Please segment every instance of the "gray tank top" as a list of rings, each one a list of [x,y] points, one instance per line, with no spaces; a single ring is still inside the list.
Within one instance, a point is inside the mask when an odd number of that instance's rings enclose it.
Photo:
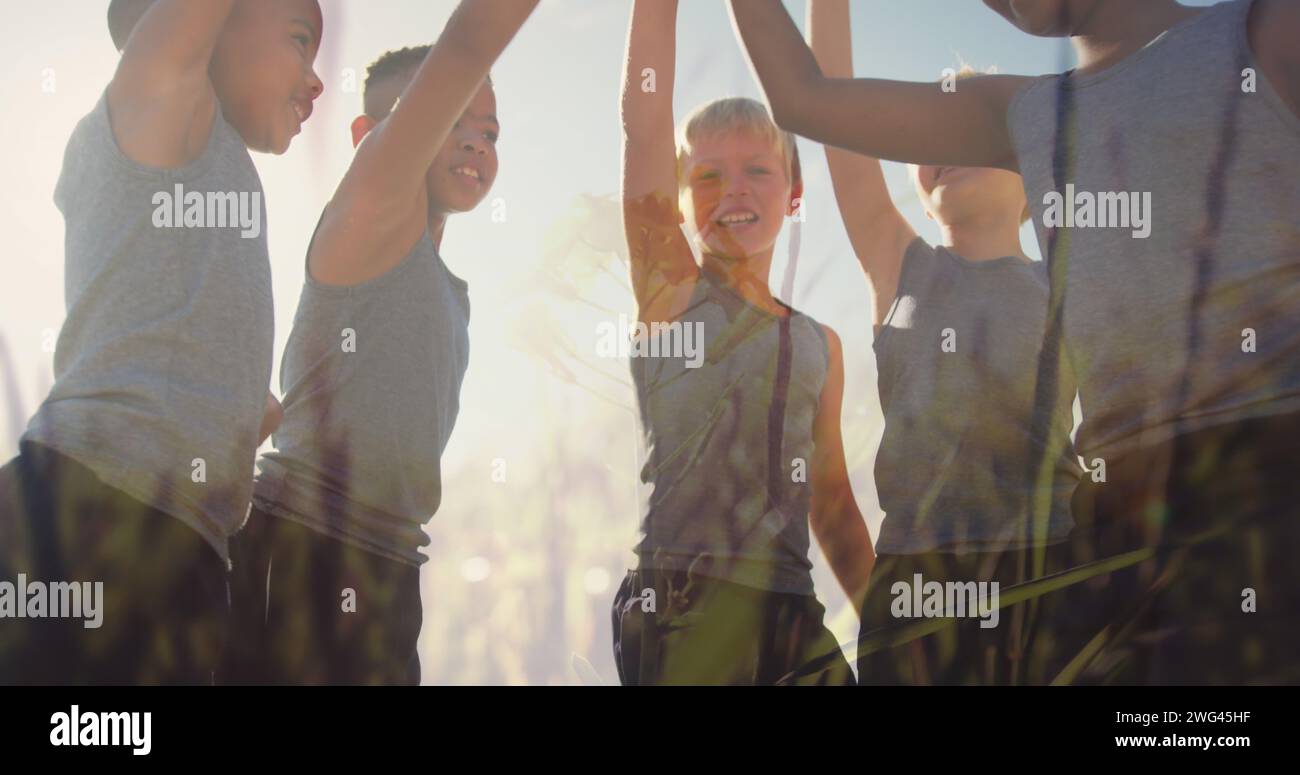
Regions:
[[[1038,357],[1049,304],[1044,266],[1012,256],[976,263],[916,238],[908,248],[903,261],[896,298],[874,344],[885,427],[875,465],[875,477],[884,519],[875,549],[882,554],[989,551],[1064,540],[1071,528],[1070,501],[1080,473],[1072,448],[1061,452],[1047,493],[1052,505],[1042,537],[1035,540],[1029,528],[1034,451],[1047,447],[1046,439],[1036,439],[1032,420]],[[1056,399],[1053,419],[1062,438],[1071,432],[1074,386],[1066,374]]]
[[[644,457],[641,537],[636,549],[641,567],[683,570],[767,590],[799,594],[813,594],[808,553],[813,425],[830,360],[825,332],[815,320],[796,311],[784,319],[754,306],[703,271],[688,308],[679,320],[701,334],[703,359],[696,368],[678,352],[629,359],[640,411]]]
[[[198,160],[180,169],[164,170],[136,164],[120,151],[113,136],[106,97],[77,125],[68,143],[54,199],[65,217],[65,289],[67,316],[57,341],[54,361],[55,383],[24,433],[24,439],[56,449],[91,469],[105,484],[187,523],[228,560],[227,538],[244,522],[251,494],[253,467],[273,358],[273,305],[261,181],[241,137],[217,110],[208,143]]]
[[[1009,109],[1009,120],[1044,257],[1064,263],[1064,334],[1078,380],[1083,416],[1077,446],[1090,465],[1094,457],[1112,459],[1198,428],[1300,410],[1300,119],[1287,108],[1254,61],[1247,39],[1248,2],[1241,0],[1213,6],[1168,30],[1145,48],[1106,70],[1092,75],[1043,77],[1022,89]],[[1067,193],[1073,184],[1076,222],[1085,222],[1086,194],[1131,192],[1149,196],[1148,223],[1141,227],[1129,213],[1128,226],[1046,228],[1047,192]],[[1113,199],[1107,206],[1109,223],[1125,216]]]
[[[284,419],[273,438],[275,449],[261,456],[254,501],[264,512],[287,518],[390,559],[418,565],[426,558],[418,549],[429,542],[422,528],[439,507],[442,489],[440,459],[457,419],[460,391],[469,356],[467,284],[448,270],[427,231],[398,266],[376,279],[349,288],[318,283],[308,273],[281,366]]]

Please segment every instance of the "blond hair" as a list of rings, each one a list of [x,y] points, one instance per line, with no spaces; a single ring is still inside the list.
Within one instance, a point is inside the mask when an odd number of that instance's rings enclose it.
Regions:
[[[998,69],[996,65],[987,67],[982,72],[968,63],[962,62],[955,75],[955,80],[960,81],[982,75],[994,75],[998,73]]]
[[[728,132],[751,132],[772,145],[781,155],[788,178],[792,184],[801,182],[801,169],[794,135],[778,128],[764,104],[749,98],[732,97],[714,100],[695,109],[682,121],[677,132],[677,166],[679,185],[685,186],[684,168],[695,143],[705,138]]]

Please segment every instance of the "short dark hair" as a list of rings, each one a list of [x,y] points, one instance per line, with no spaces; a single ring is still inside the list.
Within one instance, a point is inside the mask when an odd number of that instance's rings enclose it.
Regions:
[[[107,14],[107,19],[110,35],[115,46],[119,52],[123,50],[133,30],[149,7],[153,4],[154,0],[111,0]]]
[[[386,117],[393,107],[393,103],[383,104],[381,96],[372,90],[375,85],[388,79],[401,76],[408,77],[414,73],[430,51],[431,46],[427,44],[391,50],[382,54],[368,66],[363,86],[363,108],[366,115],[377,121]],[[489,75],[486,82],[491,85],[491,79]]]
[[[390,50],[380,55],[367,69],[363,89],[363,102],[365,114],[379,121],[392,110],[393,104],[380,104],[380,96],[372,91],[379,82],[412,72],[423,62],[431,47],[426,45]]]

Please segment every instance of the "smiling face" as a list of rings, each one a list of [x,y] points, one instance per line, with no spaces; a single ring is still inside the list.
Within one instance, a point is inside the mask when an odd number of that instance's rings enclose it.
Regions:
[[[928,215],[940,223],[949,226],[966,222],[984,223],[1013,217],[1022,220],[1027,209],[1022,177],[1006,170],[991,168],[925,166],[913,166],[913,176],[920,200]]]
[[[1040,37],[1061,37],[1076,34],[1084,21],[1102,0],[984,0],[985,5],[994,10],[1024,32]]]
[[[501,129],[496,115],[496,97],[491,83],[485,82],[456,123],[426,175],[426,184],[432,210],[446,214],[469,212],[482,202],[494,183],[499,163],[496,144]]]
[[[323,92],[323,84],[312,69],[320,42],[324,22],[317,0],[240,0],[232,12],[217,43],[210,68],[210,76],[225,117],[238,131],[250,149],[277,154],[284,153],[311,113],[314,100]]]
[[[792,200],[798,196],[798,187],[791,181],[790,166],[780,148],[759,132],[743,129],[715,131],[694,140],[682,163],[681,208],[693,237],[702,251],[740,260],[772,250],[787,215],[793,213]]]

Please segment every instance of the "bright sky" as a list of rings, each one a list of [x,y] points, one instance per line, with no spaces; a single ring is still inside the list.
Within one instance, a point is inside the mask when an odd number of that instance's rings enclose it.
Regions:
[[[630,406],[625,363],[598,363],[596,323],[631,311],[612,277],[572,268],[558,272],[581,288],[585,303],[540,291],[539,278],[555,276],[579,197],[614,193],[619,169],[618,88],[630,0],[545,0],[493,71],[502,123],[500,176],[484,207],[449,221],[442,251],[451,269],[469,282],[473,307],[471,364],[464,388],[460,419],[444,460],[445,504],[434,520],[434,558],[460,575],[442,584],[470,584],[492,570],[485,549],[458,546],[458,527],[491,519],[467,498],[490,481],[493,461],[506,461],[511,475],[548,489],[554,512],[577,507],[564,501],[571,488],[553,474],[563,456],[565,471],[590,465],[628,481],[623,503],[585,504],[622,523],[628,541],[574,572],[588,595],[573,617],[593,620],[596,634],[563,635],[609,681],[607,609],[637,523],[631,488],[633,415],[597,398],[592,390]],[[8,8],[6,44],[0,51],[0,99],[8,119],[0,124],[0,229],[6,280],[0,291],[0,461],[14,454],[19,433],[51,382],[52,354],[42,349],[63,321],[63,223],[51,199],[69,132],[97,100],[117,60],[104,22],[107,0],[47,0]],[[305,130],[284,157],[255,156],[265,187],[276,306],[276,373],[300,292],[305,247],[318,215],[352,156],[348,125],[360,109],[360,84],[366,65],[385,49],[433,41],[456,3],[451,0],[323,0],[326,42],[316,66],[327,88]],[[1074,62],[1065,42],[1024,36],[976,0],[876,0],[852,3],[856,74],[915,80],[937,80],[943,68],[965,62],[1007,73],[1034,74],[1058,71]],[[870,470],[881,426],[870,345],[870,291],[854,261],[832,199],[823,155],[816,145],[802,141],[807,214],[793,304],[838,330],[845,343],[847,378],[844,429],[855,490],[874,536],[880,522]],[[738,49],[722,0],[684,0],[679,24],[678,115],[707,100],[726,95],[760,96]],[[921,213],[901,165],[886,164],[890,187],[905,215],[932,241],[939,235]],[[568,345],[574,382],[559,377],[537,352],[555,344],[539,340],[552,330]],[[425,682],[469,681],[460,673],[429,671],[439,646],[427,643],[438,603],[426,600]],[[832,613],[842,608],[843,598],[820,564],[817,589]],[[545,548],[514,543],[498,529],[496,539],[510,556]],[[836,615],[832,627],[843,640],[856,635],[856,624]],[[500,198],[505,222],[493,222],[490,203]],[[772,277],[781,278],[786,250],[780,245]],[[1021,238],[1031,257],[1039,253],[1027,228]],[[804,2],[787,2],[802,26]],[[613,464],[606,444],[625,451]],[[603,235],[617,221],[596,225]]]

